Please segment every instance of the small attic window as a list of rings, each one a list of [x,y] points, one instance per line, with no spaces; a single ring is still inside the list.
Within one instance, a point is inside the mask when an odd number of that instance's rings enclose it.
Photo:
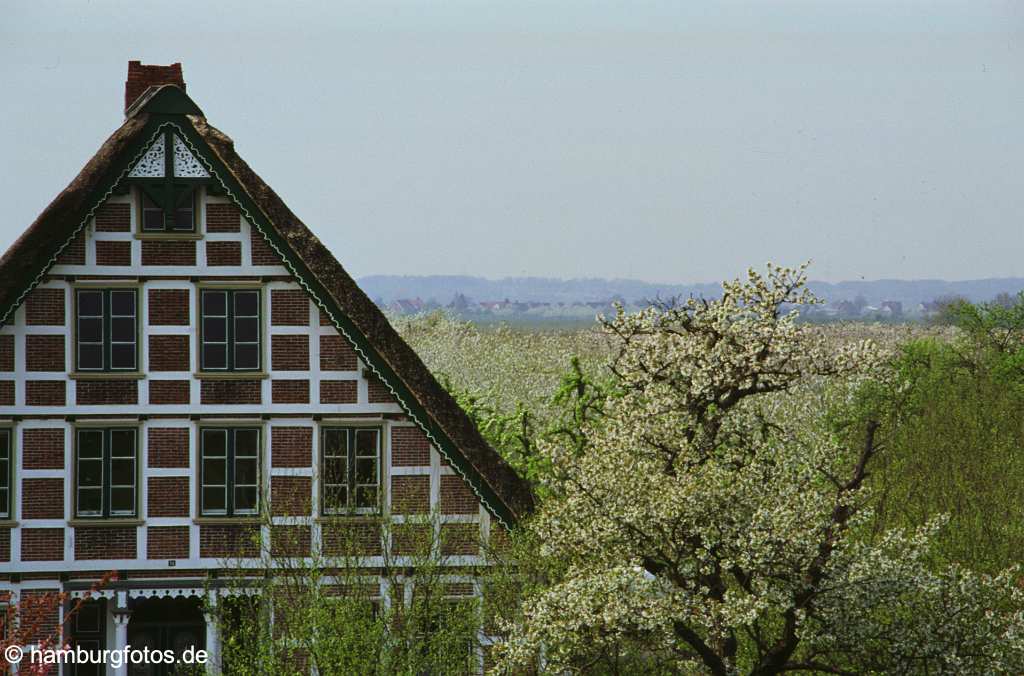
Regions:
[[[152,197],[149,191],[145,188],[140,189],[140,216],[139,221],[143,232],[155,233],[162,232],[194,232],[196,228],[196,188],[187,186],[176,186],[171,197],[172,207],[168,211]]]
[[[141,154],[128,174],[128,183],[135,187],[138,229],[141,234],[164,236],[177,234],[182,236],[197,232],[197,205],[200,185],[212,190],[214,182],[209,172],[188,145],[168,126],[156,134],[145,152]]]

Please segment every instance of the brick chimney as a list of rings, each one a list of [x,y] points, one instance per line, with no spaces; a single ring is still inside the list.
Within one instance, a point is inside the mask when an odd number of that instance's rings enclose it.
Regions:
[[[129,61],[127,79],[125,85],[125,110],[126,114],[131,106],[150,86],[168,84],[176,85],[184,91],[186,87],[183,77],[181,63],[175,63],[167,66],[153,65],[145,65],[138,61]]]

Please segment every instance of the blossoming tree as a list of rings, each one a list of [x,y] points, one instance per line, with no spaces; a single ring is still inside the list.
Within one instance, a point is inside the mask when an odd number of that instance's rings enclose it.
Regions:
[[[873,671],[987,673],[1024,671],[1024,599],[1013,571],[991,578],[929,558],[929,543],[941,520],[919,531],[872,535],[865,526],[870,500],[865,480],[884,448],[888,417],[860,403],[866,388],[884,379],[884,355],[867,340],[839,348],[795,319],[799,306],[817,301],[806,289],[805,270],[769,266],[767,272],[724,284],[720,300],[691,299],[630,315],[621,312],[605,324],[619,347],[611,365],[617,392],[606,401],[599,419],[586,422],[573,442],[540,444],[556,471],[548,481],[550,496],[530,527],[544,557],[560,561],[558,579],[526,593],[521,612],[505,623],[509,638],[499,650],[502,667],[550,672],[617,671],[625,645],[634,667],[669,673],[774,674],[785,672],[862,673]]]

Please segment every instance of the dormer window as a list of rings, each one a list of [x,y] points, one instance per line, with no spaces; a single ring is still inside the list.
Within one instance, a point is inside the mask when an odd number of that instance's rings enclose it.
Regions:
[[[199,186],[212,186],[210,174],[182,138],[169,127],[159,133],[128,174],[128,179],[137,190],[138,217],[139,229],[142,234],[179,233],[194,233],[197,229],[197,195]]]

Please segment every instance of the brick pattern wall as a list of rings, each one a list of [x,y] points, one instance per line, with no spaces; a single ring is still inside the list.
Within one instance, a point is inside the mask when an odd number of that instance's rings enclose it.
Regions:
[[[304,379],[274,379],[271,384],[272,390],[272,402],[276,404],[305,404],[309,403],[309,381]]]
[[[200,403],[203,405],[261,404],[261,382],[257,380],[233,381],[203,380],[200,389]]]
[[[11,528],[2,528],[0,531],[0,562],[9,562],[11,559]]]
[[[312,485],[310,477],[302,476],[271,476],[271,502],[273,516],[309,516],[312,512]]]
[[[368,390],[368,399],[369,403],[393,403],[396,401],[390,391],[384,383],[374,376],[367,376]]]
[[[175,241],[143,240],[142,245],[142,266],[196,266],[196,242],[191,240]]]
[[[161,428],[151,427],[148,431],[147,445],[148,449],[148,466],[156,468],[186,468],[190,466],[189,438],[189,430],[185,428]]]
[[[50,429],[24,429],[22,436],[22,464],[25,469],[64,469],[64,430],[57,428]]]
[[[83,230],[75,238],[71,243],[67,245],[58,258],[58,264],[67,265],[84,265],[86,260],[86,240],[85,231]]]
[[[64,557],[64,528],[21,528],[21,561],[61,561]]]
[[[138,401],[138,384],[136,380],[79,380],[76,385],[76,405],[136,405]]]
[[[204,525],[200,527],[200,557],[207,558],[221,558],[239,556],[256,556],[259,552],[259,526],[246,524]]]
[[[26,478],[21,481],[22,507],[21,517],[25,519],[64,519],[64,478]]]
[[[63,326],[65,322],[65,289],[43,288],[36,288],[28,296],[25,303],[26,309],[26,324],[31,325]]]
[[[7,406],[15,406],[15,382],[12,380],[0,381],[0,405]]]
[[[391,510],[393,514],[425,514],[430,512],[430,476],[393,476],[391,482]]]
[[[30,406],[64,406],[66,402],[66,381],[36,381],[30,380],[25,382],[26,404]],[[13,396],[11,403],[13,406]]]
[[[95,242],[96,250],[96,261],[98,265],[117,266],[131,266],[131,242],[125,241],[116,241],[98,240]]]
[[[430,552],[433,541],[431,525],[419,523],[395,524],[392,529],[392,552],[397,555],[415,555],[424,556]]]
[[[206,208],[206,229],[208,233],[225,233],[240,232],[240,213],[238,209],[234,204],[216,203],[207,203]]]
[[[475,523],[450,523],[441,525],[440,542],[442,555],[446,556],[465,555],[479,555],[480,543],[481,539],[479,525]]]
[[[345,371],[357,370],[358,360],[356,353],[344,338],[338,334],[331,336],[320,336],[320,369],[326,371],[330,370]]]
[[[295,525],[277,525],[271,528],[271,554],[278,556],[298,556],[309,555],[311,547],[311,530],[309,526]]]
[[[442,514],[450,514],[473,515],[478,513],[479,509],[478,499],[471,489],[461,477],[457,476],[446,475],[440,477],[440,510]]]
[[[271,291],[271,326],[309,326],[309,301],[306,294],[303,290],[276,289]]]
[[[0,372],[10,372],[14,371],[15,345],[14,336],[9,334],[0,335]]]
[[[74,532],[74,555],[76,560],[119,559],[133,559],[137,557],[137,527],[75,527]]]
[[[148,517],[184,517],[189,516],[189,477],[148,477]]]
[[[305,335],[271,335],[271,351],[272,355],[271,362],[273,370],[298,371],[304,371],[309,370],[309,338]]]
[[[129,232],[131,229],[130,204],[126,203],[106,203],[97,210],[95,217],[96,232]]]
[[[150,289],[148,300],[149,325],[168,325],[187,326],[190,320],[189,299],[189,291],[185,289]]]
[[[263,237],[255,227],[250,227],[252,265],[277,265],[281,264],[281,259],[266,242]]]
[[[212,266],[241,266],[241,246],[240,242],[234,241],[208,241],[206,244],[206,253],[207,265]]]
[[[20,604],[19,619],[21,626],[26,628],[27,635],[24,639],[26,643],[38,643],[49,637],[55,626],[60,623],[59,604],[59,589],[34,589],[32,590],[23,590],[21,594],[22,603]],[[49,676],[58,674],[55,666],[44,672]]]
[[[309,467],[312,462],[312,428],[306,427],[272,427],[271,432],[271,458],[273,467]]]
[[[420,429],[415,427],[393,427],[391,434],[391,454],[393,466],[430,466],[430,445],[429,441]]]
[[[188,405],[190,402],[190,383],[186,380],[151,380],[149,383],[149,405]]]
[[[185,559],[190,557],[189,526],[148,526],[147,531],[147,559]]]
[[[190,370],[189,336],[179,335],[149,335],[149,371],[186,371]]]
[[[349,556],[356,555],[373,556],[382,554],[380,527],[373,523],[368,523],[337,521],[333,521],[324,524],[321,529],[323,554],[330,556]]]
[[[323,404],[342,404],[357,403],[357,381],[353,380],[322,380],[320,383],[320,402]]]
[[[65,361],[65,337],[61,335],[44,335],[28,334],[26,338],[26,370],[34,372],[58,372],[66,370]]]

